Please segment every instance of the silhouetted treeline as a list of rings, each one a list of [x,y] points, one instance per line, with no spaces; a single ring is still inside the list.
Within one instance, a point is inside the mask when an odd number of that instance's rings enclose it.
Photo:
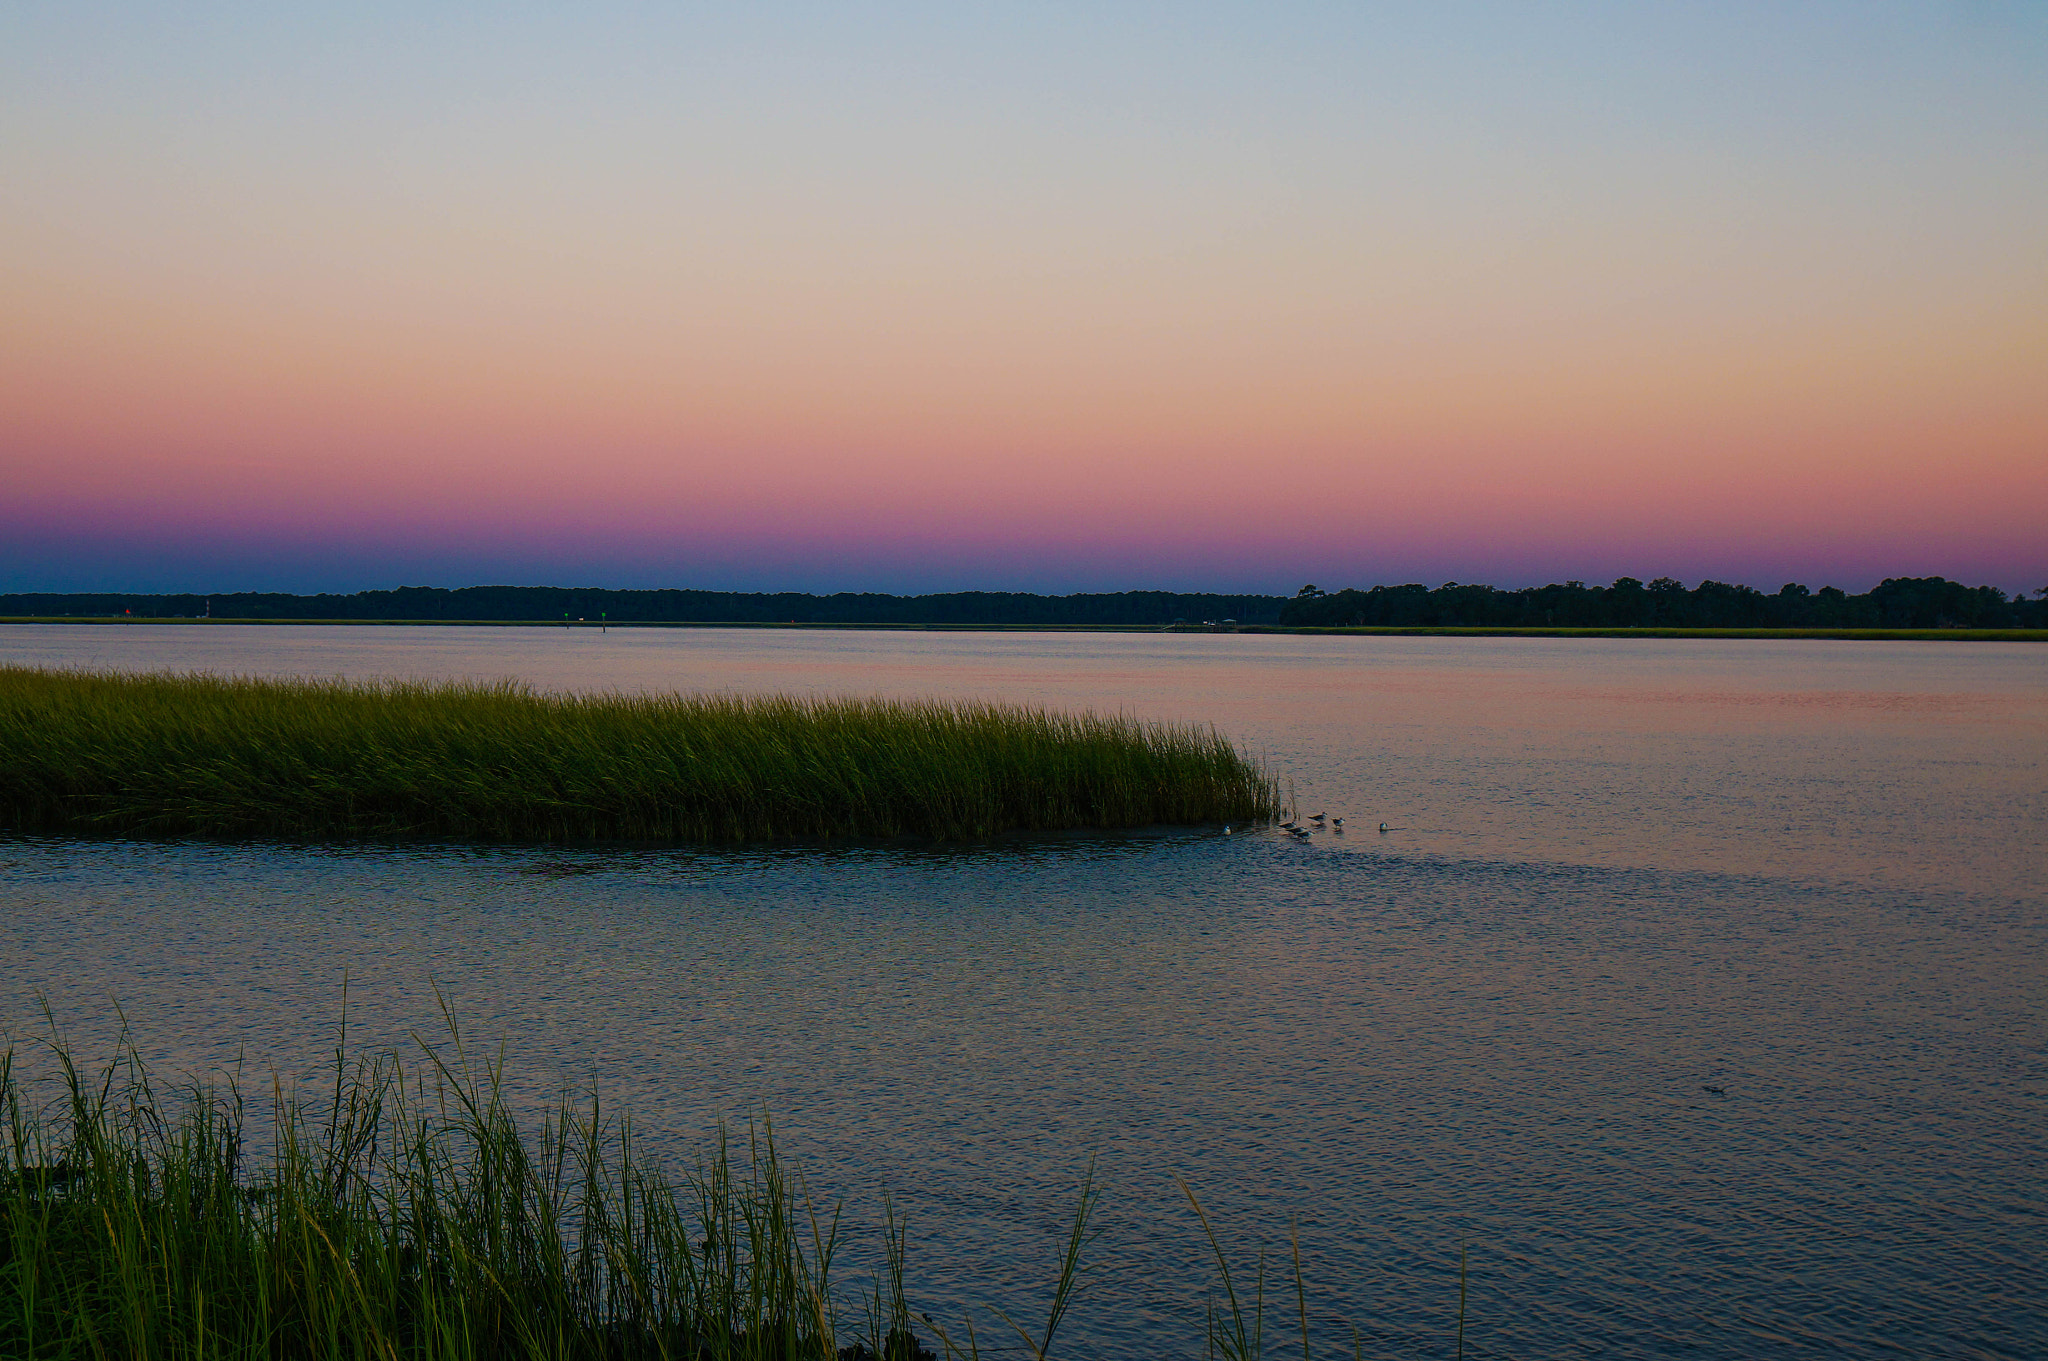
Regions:
[[[1831,586],[1815,591],[1790,583],[1769,596],[1751,587],[1708,580],[1689,590],[1679,581],[1662,577],[1647,584],[1625,577],[1604,588],[1577,581],[1515,590],[1451,583],[1433,589],[1417,584],[1326,592],[1308,585],[1280,611],[1281,624],[1300,626],[1670,627],[1731,628],[1981,628],[2048,627],[2048,596],[2031,600],[1987,586],[1970,587],[1938,577],[1887,579],[1864,595],[1851,595]]]
[[[415,587],[347,594],[0,594],[0,614],[50,616],[73,615],[202,616],[250,619],[353,619],[522,621],[607,618],[613,622],[835,623],[1074,626],[1079,625],[1138,626],[1232,618],[1244,623],[1276,623],[1286,598],[1278,596],[1134,592],[1056,596],[1000,592],[967,592],[910,596],[879,594],[730,593],[694,590],[615,590],[542,587],[483,586],[454,589]]]
[[[1311,585],[1294,597],[1136,591],[1058,596],[1000,592],[968,592],[905,596],[870,593],[811,594],[488,586],[453,589],[414,587],[347,594],[0,594],[0,615],[196,617],[209,612],[215,618],[535,621],[563,619],[628,623],[769,623],[1024,626],[1153,626],[1233,619],[1242,624],[1519,627],[2048,628],[2048,595],[2009,597],[2000,589],[1929,577],[1889,579],[1861,596],[1789,583],[1774,594],[1709,580],[1691,589],[1667,577],[1647,583],[1625,577],[1604,588],[1575,581],[1516,590],[1451,583],[1433,589],[1416,584],[1325,592]]]

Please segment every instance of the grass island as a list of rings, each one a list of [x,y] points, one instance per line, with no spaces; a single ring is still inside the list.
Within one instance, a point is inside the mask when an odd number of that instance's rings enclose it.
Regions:
[[[1278,816],[1280,792],[1270,776],[1212,728],[973,701],[542,693],[516,683],[376,682],[66,671],[0,665],[0,824],[28,833],[302,839],[429,839],[556,842],[720,842],[841,837],[971,839],[1013,832],[1259,821]]]

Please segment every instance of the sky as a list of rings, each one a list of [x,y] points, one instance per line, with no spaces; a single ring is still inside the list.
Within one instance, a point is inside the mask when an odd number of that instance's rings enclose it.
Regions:
[[[815,590],[1231,590],[1670,576],[1864,589],[1884,576],[1938,574],[2030,592],[2048,575],[2048,6],[2029,0],[1920,3],[928,4],[113,4],[16,0],[0,9],[0,590],[330,590],[489,583]]]

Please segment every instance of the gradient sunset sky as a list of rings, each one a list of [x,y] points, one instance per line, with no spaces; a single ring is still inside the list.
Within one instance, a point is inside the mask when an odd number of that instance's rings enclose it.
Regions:
[[[1937,573],[2014,590],[2048,586],[2048,12],[2044,3],[692,5],[14,3],[0,9],[0,590],[306,590],[492,583],[781,589],[1225,589],[1668,576],[1865,588],[1884,575]]]

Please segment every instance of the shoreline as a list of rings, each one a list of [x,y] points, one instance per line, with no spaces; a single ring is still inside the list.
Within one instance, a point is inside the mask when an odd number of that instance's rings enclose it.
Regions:
[[[2048,643],[2048,629],[1898,628],[1687,628],[1671,627],[1418,625],[1402,626],[1295,626],[1272,624],[1241,624],[1226,628],[1195,625],[978,624],[804,621],[775,622],[698,620],[573,621],[545,620],[322,618],[197,618],[181,616],[66,616],[0,616],[0,625],[126,625],[408,627],[600,629],[723,629],[776,631],[931,632],[956,633],[1193,634],[1225,633],[1312,636],[1370,636],[1891,641]]]

